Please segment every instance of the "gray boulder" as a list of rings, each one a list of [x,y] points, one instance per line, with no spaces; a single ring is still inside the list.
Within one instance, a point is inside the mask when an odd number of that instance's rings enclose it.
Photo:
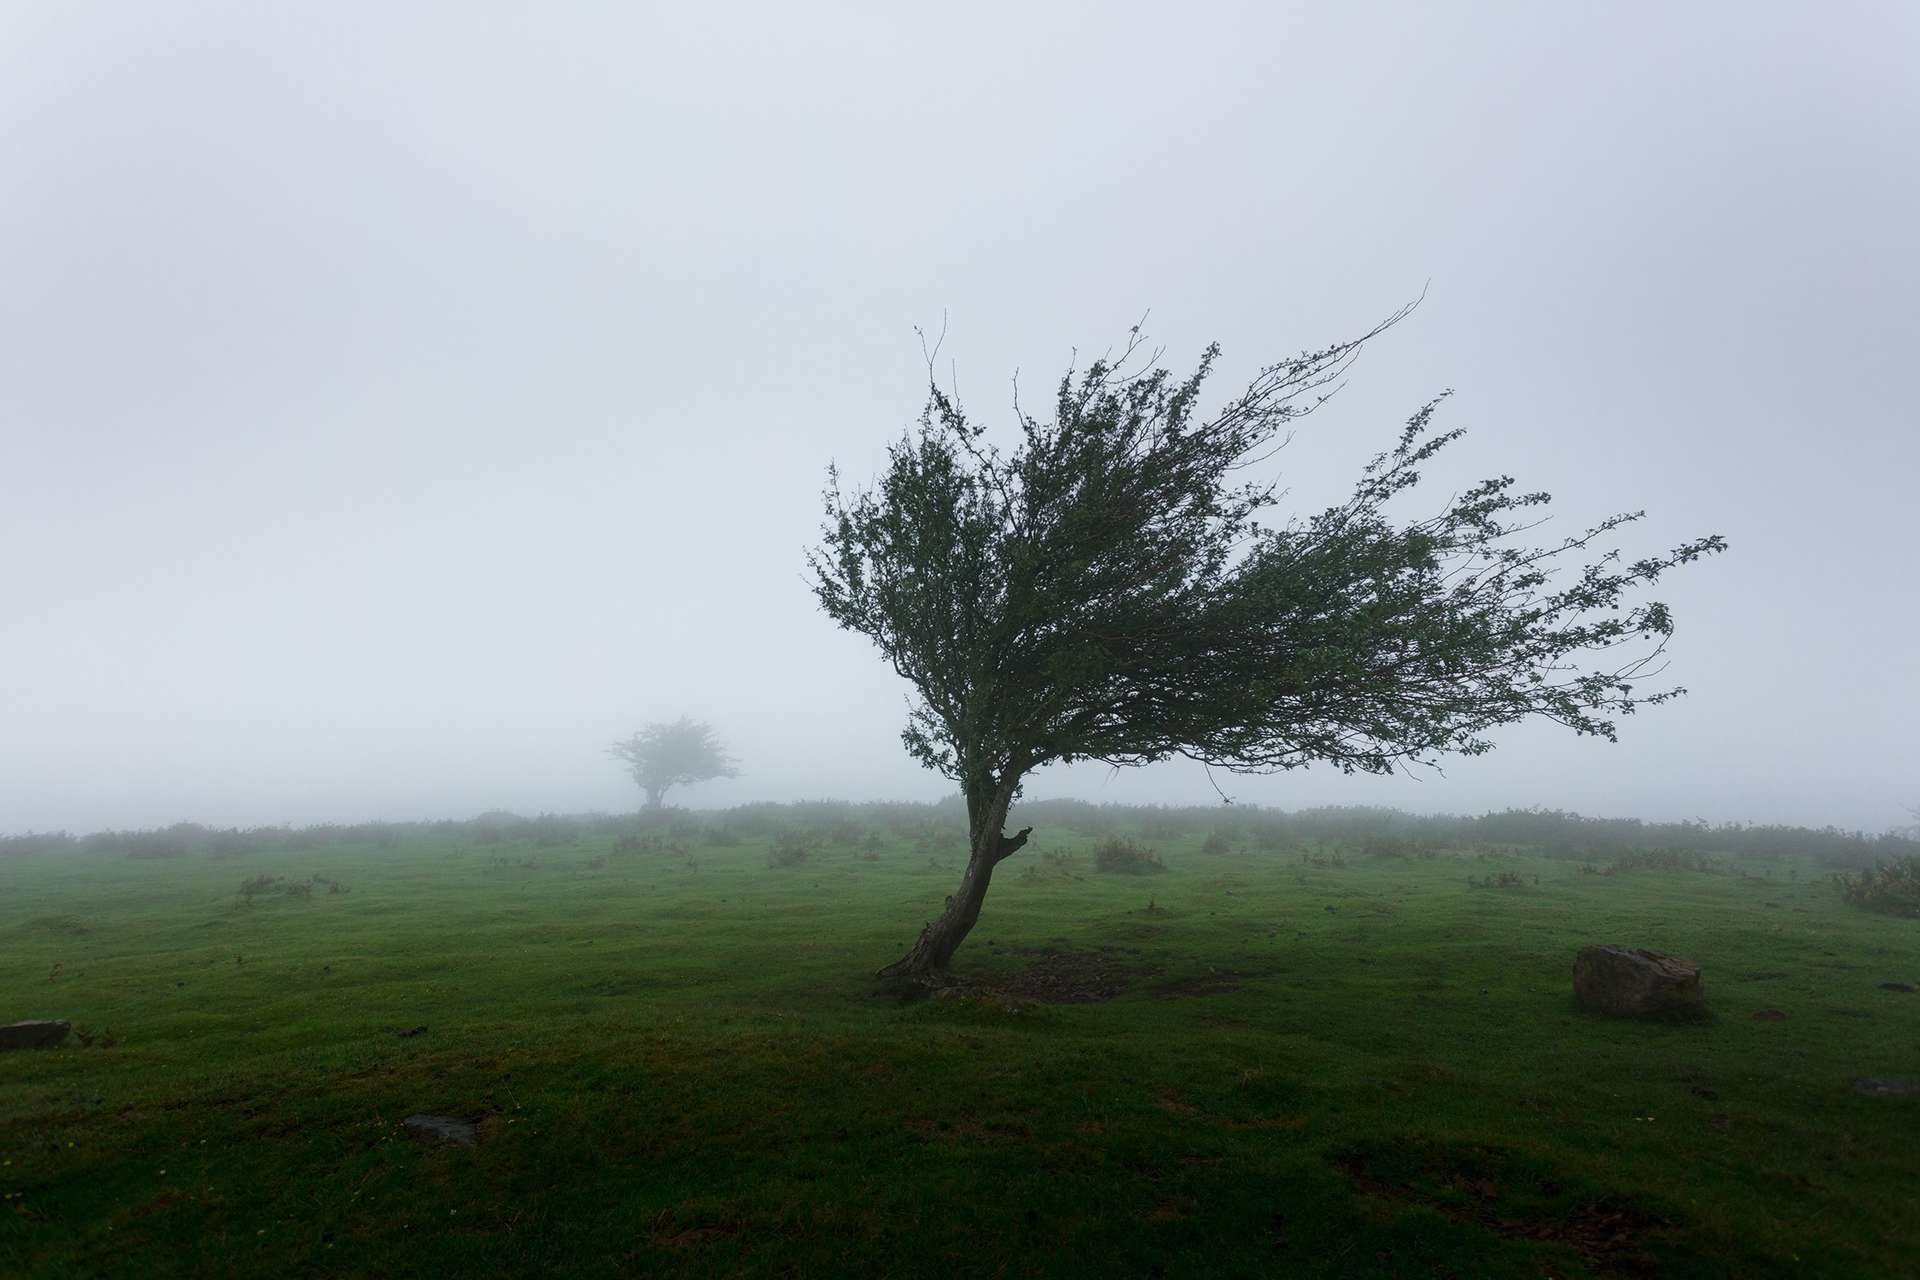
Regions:
[[[0,1050],[35,1048],[56,1046],[64,1040],[71,1030],[71,1023],[65,1020],[31,1020],[18,1022],[0,1027]]]
[[[403,1122],[404,1126],[415,1138],[468,1146],[474,1145],[477,1137],[477,1129],[474,1124],[463,1119],[422,1114],[408,1116]]]
[[[1704,1009],[1699,966],[1690,961],[1651,950],[1610,945],[1595,945],[1582,948],[1576,957],[1573,970],[1574,993],[1581,1006],[1623,1017],[1656,1017],[1697,1014]]]

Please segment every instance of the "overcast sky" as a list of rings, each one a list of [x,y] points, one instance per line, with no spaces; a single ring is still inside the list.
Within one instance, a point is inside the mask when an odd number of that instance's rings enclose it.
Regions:
[[[1332,769],[1220,782],[1237,799],[1283,806],[1381,802],[1430,812],[1545,805],[1607,815],[1889,827],[1920,799],[1920,571],[1914,370],[1920,366],[1920,7],[1909,4],[763,6],[13,3],[0,7],[0,831],[202,822],[229,825],[633,808],[640,796],[603,747],[651,718],[709,719],[742,758],[743,776],[677,795],[698,806],[806,798],[936,798],[948,789],[900,749],[906,690],[865,643],[818,614],[802,573],[828,461],[866,478],[922,400],[916,325],[950,325],[945,354],[975,415],[1004,424],[1012,371],[1039,385],[1140,318],[1179,366],[1220,340],[1222,393],[1264,361],[1356,333],[1432,284],[1424,306],[1365,353],[1350,385],[1274,462],[1300,508],[1331,502],[1422,400],[1452,386],[1445,423],[1470,429],[1431,490],[1503,471],[1556,495],[1557,528],[1644,506],[1629,555],[1720,532],[1732,550],[1662,584],[1679,622],[1670,674],[1691,696],[1628,721],[1617,746],[1534,725],[1426,780],[1345,778]],[[1193,765],[1046,771],[1028,795],[1197,804],[1215,793]]]

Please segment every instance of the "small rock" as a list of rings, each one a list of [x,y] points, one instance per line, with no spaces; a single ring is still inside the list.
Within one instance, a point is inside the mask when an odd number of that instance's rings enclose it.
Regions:
[[[1920,1093],[1920,1086],[1908,1081],[1880,1078],[1863,1077],[1854,1079],[1854,1087],[1857,1092],[1873,1096],[1912,1096]]]
[[[412,1028],[400,1031],[396,1033],[399,1038],[412,1038],[426,1033],[429,1028],[425,1025],[420,1025]]]
[[[64,1020],[27,1020],[0,1027],[0,1051],[6,1050],[55,1046],[62,1042],[71,1030],[71,1022]]]
[[[474,1145],[477,1135],[476,1126],[471,1122],[458,1118],[416,1114],[406,1118],[403,1123],[408,1132],[418,1138],[468,1146]]]
[[[1582,948],[1575,958],[1573,973],[1574,994],[1581,1005],[1619,1016],[1639,1017],[1698,1012],[1702,1005],[1699,967],[1691,961],[1651,950],[1610,945],[1593,945]]]
[[[1717,1100],[1718,1096],[1717,1091],[1709,1087],[1703,1086],[1692,1086],[1689,1092],[1694,1096],[1706,1100]]]
[[[1754,1020],[1765,1021],[1777,1021],[1784,1020],[1786,1016],[1781,1010],[1771,1008],[1754,1011],[1752,1016]]]
[[[1915,985],[1896,981],[1888,981],[1878,984],[1880,989],[1894,992],[1911,993],[1916,990]]]

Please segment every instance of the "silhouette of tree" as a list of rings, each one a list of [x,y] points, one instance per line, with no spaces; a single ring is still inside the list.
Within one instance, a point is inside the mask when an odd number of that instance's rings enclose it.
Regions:
[[[1231,770],[1263,772],[1322,762],[1370,774],[1491,749],[1491,728],[1535,716],[1612,740],[1615,717],[1677,697],[1679,688],[1642,691],[1674,626],[1666,605],[1629,599],[1672,567],[1725,548],[1715,535],[1630,564],[1595,544],[1642,514],[1619,514],[1542,547],[1520,542],[1549,495],[1514,491],[1512,477],[1491,478],[1453,496],[1437,515],[1400,519],[1388,510],[1420,481],[1421,467],[1462,433],[1433,430],[1442,395],[1409,418],[1393,447],[1366,465],[1349,499],[1302,520],[1264,522],[1279,493],[1249,471],[1285,442],[1288,427],[1327,398],[1364,343],[1404,317],[1407,307],[1362,337],[1271,364],[1221,407],[1203,413],[1200,397],[1219,350],[1209,346],[1192,375],[1176,379],[1133,331],[1122,353],[1064,373],[1045,422],[1014,406],[1018,435],[1004,451],[933,378],[919,423],[894,444],[876,485],[848,492],[830,467],[821,544],[808,553],[819,606],[840,625],[867,636],[917,692],[902,739],[912,756],[958,782],[966,803],[971,853],[958,890],[889,973],[920,977],[944,969],[977,919],[994,867],[1026,844],[1030,830],[1005,835],[1006,814],[1030,772],[1049,763],[1092,759],[1125,766],[1182,756]],[[1569,573],[1562,559],[1593,559]]]
[[[635,783],[646,793],[646,809],[660,809],[666,793],[672,786],[695,783],[715,778],[737,776],[736,762],[726,754],[710,726],[684,717],[673,722],[652,722],[627,739],[612,744],[608,754],[627,763]]]

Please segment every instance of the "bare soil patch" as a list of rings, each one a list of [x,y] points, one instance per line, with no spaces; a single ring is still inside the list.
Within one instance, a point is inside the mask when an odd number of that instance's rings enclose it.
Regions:
[[[1647,1242],[1669,1224],[1619,1195],[1566,1186],[1511,1152],[1480,1146],[1448,1146],[1417,1141],[1390,1147],[1354,1148],[1335,1156],[1335,1162],[1365,1194],[1422,1205],[1505,1236],[1570,1246],[1602,1275],[1652,1277],[1661,1274],[1661,1263],[1646,1251]]]
[[[960,983],[970,992],[980,992],[1044,1004],[1096,1003],[1114,999],[1138,979],[1159,974],[1160,967],[1139,958],[1139,949],[1110,946],[1080,948],[1053,944],[1006,949],[1029,960],[1025,967],[1014,974],[973,976]]]

